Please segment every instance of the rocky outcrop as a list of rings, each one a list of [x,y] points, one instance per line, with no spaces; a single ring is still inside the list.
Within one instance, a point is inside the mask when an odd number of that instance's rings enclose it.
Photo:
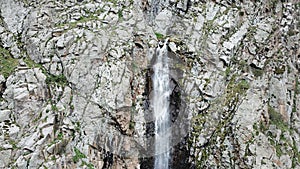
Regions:
[[[151,60],[155,59],[155,48],[168,37],[173,92],[171,98],[173,143],[171,168],[299,168],[300,154],[300,87],[299,12],[300,4],[296,1],[247,1],[155,0],[67,0],[63,1],[43,0],[8,0],[0,2],[0,168],[153,168],[153,119],[151,109]]]

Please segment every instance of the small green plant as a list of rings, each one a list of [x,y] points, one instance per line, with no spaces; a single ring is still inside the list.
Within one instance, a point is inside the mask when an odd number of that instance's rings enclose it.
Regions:
[[[13,149],[14,149],[14,150],[18,148],[17,145],[17,143],[13,140],[9,140],[9,144],[11,144]]]
[[[293,142],[292,149],[294,153],[294,157],[292,161],[292,168],[296,168],[295,167],[298,161],[299,163],[300,159],[300,150],[299,152],[296,144],[296,141],[294,140]]]
[[[277,75],[282,74],[285,72],[285,66],[279,66],[275,68],[275,74],[279,74]]]
[[[250,83],[249,85],[248,81],[244,80],[241,80],[238,84],[239,91],[240,90],[245,91],[249,89],[250,87]]]
[[[89,169],[94,169],[94,165],[90,163],[86,165]]]
[[[119,19],[123,18],[123,10],[121,8],[118,12],[118,15]]]
[[[48,117],[47,115],[42,121],[45,122],[47,121]]]
[[[33,122],[37,122],[42,116],[42,112],[40,112],[38,116],[33,120]]]
[[[52,111],[57,112],[58,110],[59,109],[55,106],[57,105],[52,105],[51,108]]]
[[[59,134],[58,132],[57,139],[62,140],[63,138],[63,133],[60,132]]]
[[[268,130],[268,128],[267,124],[262,121],[260,121],[259,124],[259,130],[264,133],[264,132]]]
[[[74,110],[74,105],[70,105],[70,109],[73,110]]]
[[[58,75],[54,75],[50,74],[52,75],[48,75],[46,79],[46,83],[49,84],[54,84],[65,85],[67,82],[67,78],[62,74]]]
[[[275,147],[277,156],[280,157],[284,154],[283,153],[281,149],[282,147],[282,145],[276,144]]]
[[[16,59],[12,58],[12,57],[9,51],[0,46],[0,74],[1,74],[6,78],[13,73],[13,72],[16,68],[18,64],[18,59]]]
[[[256,130],[258,130],[258,127],[256,121],[253,125],[253,129]]]
[[[75,148],[74,149],[75,156],[74,154],[73,158],[73,162],[78,163],[76,162],[80,162],[78,161],[84,158],[86,158],[86,155],[81,152],[80,151],[79,149]]]
[[[255,77],[259,77],[263,75],[263,70],[261,69],[256,68],[252,68],[252,72]]]
[[[295,92],[296,96],[298,94],[300,94],[300,92],[299,81],[297,77],[296,76],[295,83]]]
[[[80,122],[76,122],[75,125],[75,131],[79,132],[81,128]]]
[[[52,161],[56,161],[56,157],[53,155],[51,158]]]
[[[30,58],[26,57],[25,59],[24,57],[24,62],[26,63],[29,68],[40,68],[42,70],[43,74],[45,74],[47,76],[45,81],[47,85],[53,84],[57,84],[62,86],[66,85],[68,81],[67,82],[67,78],[63,75],[65,74],[55,75],[51,74],[48,72],[46,70],[41,64],[36,63],[32,60]]]
[[[294,96],[293,101],[293,105],[292,112],[297,112],[297,103],[296,105],[297,99],[297,95],[300,93],[299,82],[298,78],[296,77],[295,81]]]
[[[90,163],[86,163],[85,161],[82,161],[82,167],[83,165],[87,166],[88,169],[94,169],[94,165]]]
[[[226,92],[224,105],[231,105],[233,102],[238,103],[242,97],[246,94],[247,91],[250,87],[250,85],[248,81],[244,79],[242,79],[238,80],[236,74],[233,74],[230,79],[228,84],[226,88]]]
[[[164,35],[160,33],[155,32],[155,34],[158,40],[160,40],[164,38]]]
[[[230,67],[227,67],[225,71],[225,77],[229,77],[230,73],[231,72]]]
[[[129,128],[131,130],[133,130],[135,127],[135,122],[134,121],[130,121]]]
[[[44,69],[42,65],[37,63],[36,63],[28,57],[24,58],[23,60],[29,68],[39,68]]]
[[[268,105],[268,111],[270,120],[270,124],[272,124],[276,126],[283,131],[288,131],[289,129],[288,125],[284,120],[281,114],[275,110],[272,106]]]
[[[293,106],[292,111],[293,112],[295,113],[297,110],[296,106]]]

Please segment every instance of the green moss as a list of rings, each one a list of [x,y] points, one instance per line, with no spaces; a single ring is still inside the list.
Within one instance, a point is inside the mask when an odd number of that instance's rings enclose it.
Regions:
[[[244,11],[239,11],[239,15],[242,16],[244,16],[245,12],[244,14]]]
[[[294,139],[293,142],[292,148],[294,155],[293,153],[294,158],[292,158],[292,168],[295,168],[296,164],[300,161],[300,152],[297,147],[296,142]]]
[[[229,76],[231,71],[230,68],[231,67],[227,67],[225,71],[225,77],[228,77]]]
[[[1,74],[6,78],[14,72],[18,64],[18,59],[16,59],[12,58],[12,57],[9,51],[0,46],[0,74]]]
[[[293,106],[292,111],[293,112],[295,113],[297,110],[296,106]]]
[[[118,12],[118,15],[119,19],[123,18],[123,10],[121,8]]]
[[[98,18],[98,17],[92,14],[86,17],[82,16],[81,16],[76,24],[78,23],[82,23],[87,22],[93,20],[97,20]]]
[[[18,149],[17,144],[14,140],[10,139],[9,142],[9,144],[11,144],[13,149],[16,150],[14,149]]]
[[[296,76],[295,83],[294,96],[293,101],[293,105],[292,112],[295,112],[293,113],[297,112],[297,96],[300,92],[300,87],[298,78]]]
[[[297,96],[300,92],[299,83],[299,81],[297,77],[295,77],[295,85],[294,92],[293,105],[292,112],[297,112]]]
[[[270,137],[269,136],[268,140],[271,145],[275,146],[276,144],[276,142]]]
[[[42,112],[40,112],[38,116],[39,117],[36,117],[33,121],[34,123],[38,121],[40,118],[41,120],[42,114]]]
[[[117,4],[118,2],[118,0],[105,0],[106,2],[110,2],[114,4]]]
[[[281,149],[282,145],[281,145],[277,142],[272,139],[274,138],[268,137],[268,140],[270,144],[274,147],[276,151],[276,155],[279,157],[282,156],[283,153]]]
[[[276,111],[272,106],[268,105],[268,111],[270,119],[271,122],[274,123],[280,123],[282,121],[282,117],[281,114]]]
[[[131,130],[133,130],[135,127],[135,122],[134,121],[130,121],[129,128]]]
[[[256,130],[258,130],[258,127],[256,121],[253,125],[253,129]]]
[[[243,93],[250,88],[250,85],[248,81],[244,79],[238,80],[237,82],[237,75],[233,75],[231,79],[230,80],[229,84],[227,86],[227,92],[239,93]]]
[[[206,78],[202,80],[205,80],[204,89],[210,84],[210,79],[208,78]]]
[[[82,161],[81,167],[84,166],[85,166],[89,169],[94,169],[95,168],[93,164],[89,163],[87,163],[84,161]]]
[[[278,144],[276,144],[275,147],[277,156],[280,157],[284,154],[283,153],[281,149],[282,146]]]
[[[57,112],[58,110],[59,109],[55,106],[57,105],[52,105],[51,108],[52,111]]]
[[[240,59],[239,64],[241,67],[246,67],[247,65],[247,61],[243,60],[241,60]]]
[[[56,161],[57,160],[54,154],[51,158],[52,161]]]
[[[46,117],[41,121],[45,123],[47,121],[48,117],[47,115]]]
[[[262,69],[252,68],[252,72],[255,77],[259,77],[263,75],[263,70]]]
[[[62,140],[63,140],[63,133],[62,132],[58,133],[57,138],[57,139]]]
[[[41,64],[38,64],[36,63],[28,57],[24,58],[23,60],[29,68],[43,68]]]
[[[260,120],[259,127],[260,131],[264,132],[263,133],[268,130],[268,128],[267,124],[266,124],[261,121]]]
[[[28,57],[24,58],[23,57],[23,61],[26,63],[27,67],[32,68],[38,68],[43,71],[41,72],[46,75],[48,75],[49,74],[43,66],[42,64],[36,63]]]
[[[105,12],[104,8],[99,8],[99,9],[93,12],[87,11],[86,10],[87,15],[86,16],[82,16],[77,20],[74,22],[62,23],[58,23],[54,26],[61,28],[63,28],[67,26],[68,27],[67,31],[68,30],[75,28],[76,28],[78,23],[84,23],[90,21],[99,20],[98,16],[103,13]]]
[[[253,37],[257,30],[257,26],[251,26],[248,28],[248,32],[246,33],[246,37],[250,38],[254,38]]]
[[[49,147],[59,142],[64,140],[64,136],[62,132],[59,132],[55,137],[48,145]]]
[[[250,88],[250,84],[247,82],[249,81],[247,81],[243,79],[243,80],[240,81],[237,86],[239,91],[243,91],[244,92]]]
[[[298,77],[296,77],[295,82],[295,95],[296,95],[300,94],[300,90]]]
[[[225,105],[230,105],[230,102],[235,101],[233,102],[238,102],[240,97],[243,96],[250,87],[250,85],[248,81],[244,79],[238,81],[238,83],[236,79],[238,77],[235,75],[234,74],[230,80],[229,84],[227,86],[226,93],[225,97],[226,95]]]
[[[214,147],[214,143],[218,140],[221,144],[226,138],[233,130],[230,126],[230,123],[236,111],[236,106],[241,101],[241,97],[250,87],[249,83],[245,80],[237,80],[237,75],[233,75],[227,87],[225,96],[221,99],[222,103],[218,101],[214,104],[223,107],[228,107],[228,110],[220,112],[222,115],[222,119],[216,123],[214,132],[206,146],[197,149],[202,153],[196,156],[196,164],[198,168],[204,168],[205,164],[204,163],[208,158],[211,153],[211,149]],[[200,134],[205,130],[203,126],[206,120],[207,115],[203,113],[199,113],[199,114],[193,117],[192,122],[193,126],[193,130],[191,133],[191,138],[188,142],[192,147],[194,143],[193,139],[197,139]],[[211,106],[209,111],[213,111]]]
[[[75,154],[72,159],[74,160],[72,161],[76,163],[80,161],[78,160],[84,159],[82,158],[86,158],[86,155],[81,152],[80,151],[79,149],[75,148],[74,147],[74,152]]]
[[[80,122],[76,122],[75,125],[75,131],[80,132],[81,126]]]
[[[74,105],[71,104],[70,107],[71,110],[74,110]]]
[[[158,40],[162,40],[165,36],[163,34],[155,32],[155,34]]]
[[[94,165],[90,163],[85,165],[90,169],[94,169]]]
[[[270,124],[272,124],[278,127],[280,130],[285,131],[289,131],[289,129],[288,125],[284,120],[281,114],[275,110],[272,106],[268,105],[268,111],[270,120]]]
[[[46,81],[47,84],[58,84],[63,86],[67,84],[67,82],[68,82],[66,77],[62,74],[58,75],[53,75],[51,74],[47,76]]]

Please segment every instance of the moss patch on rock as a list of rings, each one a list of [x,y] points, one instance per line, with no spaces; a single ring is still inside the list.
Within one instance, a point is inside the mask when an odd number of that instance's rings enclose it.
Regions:
[[[1,46],[0,47],[0,74],[1,74],[6,78],[14,72],[18,64],[18,59],[16,59],[12,58],[12,57],[9,51]]]

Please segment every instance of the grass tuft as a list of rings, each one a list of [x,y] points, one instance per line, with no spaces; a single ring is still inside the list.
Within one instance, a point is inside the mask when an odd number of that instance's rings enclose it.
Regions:
[[[18,59],[16,59],[12,58],[12,57],[9,51],[0,46],[0,74],[1,74],[6,78],[12,74],[15,70],[18,65]]]

